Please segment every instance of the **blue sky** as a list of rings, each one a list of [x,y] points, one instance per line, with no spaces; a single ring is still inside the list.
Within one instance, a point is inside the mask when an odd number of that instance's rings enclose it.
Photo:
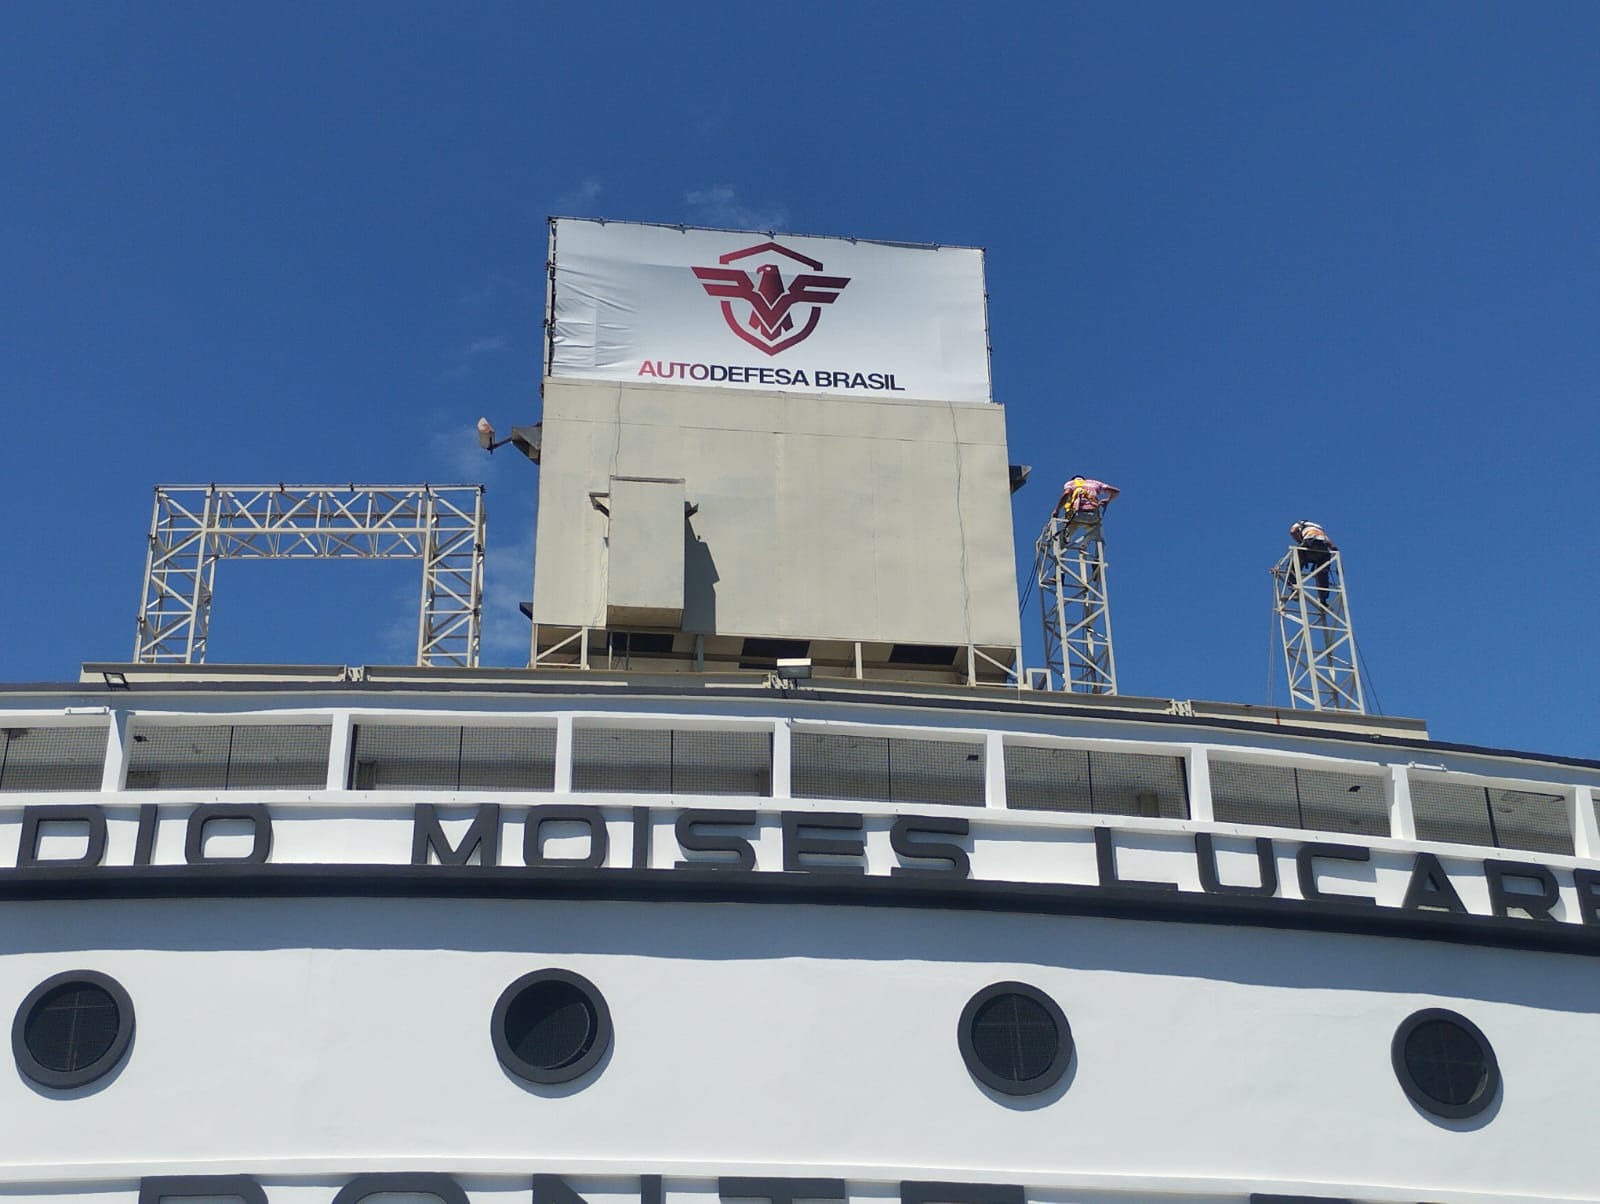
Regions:
[[[1014,454],[1036,473],[1016,499],[1017,545],[1025,556],[1063,474],[1084,470],[1123,487],[1108,528],[1119,679],[1125,693],[1260,702],[1268,699],[1269,567],[1296,516],[1321,520],[1345,553],[1356,632],[1385,712],[1425,717],[1441,739],[1600,757],[1600,580],[1593,515],[1600,441],[1600,6],[1573,4],[736,5],[12,4],[0,6],[0,480],[7,512],[0,678],[63,681],[85,660],[130,656],[152,485],[158,482],[485,480],[491,516],[485,662],[523,660],[537,469],[508,453],[481,458],[470,430],[480,412],[504,426],[536,418],[546,214],[560,213],[985,246],[994,375]],[[415,566],[233,564],[220,566],[210,659],[377,663],[409,660]],[[1022,623],[1037,664],[1036,613]]]

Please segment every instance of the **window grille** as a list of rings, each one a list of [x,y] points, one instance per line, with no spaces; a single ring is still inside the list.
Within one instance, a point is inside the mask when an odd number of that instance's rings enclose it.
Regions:
[[[1561,795],[1496,788],[1487,788],[1468,782],[1412,774],[1409,785],[1418,839],[1489,846],[1566,855],[1574,854],[1573,835],[1567,818],[1565,800]]]
[[[357,724],[353,735],[351,785],[356,790],[397,790],[550,791],[554,789],[555,735],[554,727]]]
[[[0,791],[44,791],[99,790],[107,742],[107,728],[103,726],[61,726],[57,727],[20,727],[0,728]]]
[[[128,760],[128,789],[235,789],[318,788],[326,785],[331,728],[324,724],[218,725],[139,725],[134,729]]]
[[[1185,764],[1182,757],[1122,753],[1080,749],[1009,745],[1005,748],[1007,807],[1017,809],[1185,819],[1189,817]]]
[[[625,728],[575,724],[573,735],[572,789],[579,792],[771,796],[772,790],[772,736],[770,731]]]
[[[1285,827],[1387,837],[1391,830],[1383,776],[1376,774],[1336,772],[1277,765],[1265,765],[1215,758],[1209,763],[1214,817],[1219,822]]]
[[[973,741],[945,741],[796,731],[792,737],[792,793],[794,797],[896,803],[934,803],[981,806],[985,803],[984,744]]]

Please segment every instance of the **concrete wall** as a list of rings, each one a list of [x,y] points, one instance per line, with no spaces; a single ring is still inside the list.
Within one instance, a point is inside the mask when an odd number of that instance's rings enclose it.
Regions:
[[[533,614],[541,625],[605,626],[609,577],[658,575],[658,567],[624,550],[639,543],[609,530],[611,520],[589,497],[610,492],[613,478],[681,478],[692,515],[685,521],[683,631],[698,633],[960,645],[1020,644],[1003,410],[1000,405],[840,399],[774,393],[545,381]]]

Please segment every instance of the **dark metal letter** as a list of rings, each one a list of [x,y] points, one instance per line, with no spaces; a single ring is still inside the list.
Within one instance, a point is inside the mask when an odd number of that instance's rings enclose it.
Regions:
[[[1423,852],[1416,855],[1409,884],[1401,906],[1407,910],[1437,909],[1441,908],[1455,914],[1469,914],[1468,910],[1455,889],[1437,856],[1430,853]]]
[[[188,864],[265,864],[269,859],[272,846],[272,818],[266,807],[260,804],[241,804],[216,803],[197,805],[188,816],[185,844],[185,857]],[[241,857],[210,857],[204,853],[204,828],[210,821],[230,819],[245,820],[253,826],[253,843],[251,853]]]
[[[1559,889],[1553,873],[1545,866],[1537,864],[1485,859],[1484,866],[1492,909],[1497,916],[1509,917],[1511,909],[1523,910],[1531,918],[1537,920],[1556,921],[1551,911],[1559,902]],[[1506,883],[1511,880],[1539,883],[1540,889],[1537,893],[1511,890]]]
[[[604,815],[598,808],[586,806],[564,806],[560,807],[539,807],[531,810],[526,821],[524,836],[524,861],[529,867],[598,868],[604,865],[608,849],[608,833]],[[545,823],[573,822],[582,824],[588,829],[590,846],[587,855],[577,858],[548,858],[543,853],[542,828]]]
[[[812,855],[836,857],[863,857],[865,850],[863,837],[836,839],[802,835],[802,830],[810,828],[859,833],[863,827],[862,816],[857,813],[781,812],[783,855],[783,870],[788,871],[865,874],[865,867],[859,864],[843,865],[832,863],[814,864],[801,861],[802,855]]]
[[[757,823],[757,816],[754,810],[707,810],[686,810],[678,814],[675,823],[675,836],[680,849],[685,852],[732,853],[733,859],[720,858],[697,860],[681,860],[675,863],[675,868],[749,871],[756,869],[756,856],[752,843],[743,836],[728,834],[721,835],[700,831],[702,827],[721,826],[751,827]]]
[[[334,1197],[331,1204],[355,1204],[372,1195],[397,1193],[431,1195],[447,1204],[469,1204],[466,1193],[449,1174],[434,1172],[384,1172],[357,1175],[344,1185]]]
[[[1301,846],[1296,853],[1297,875],[1302,896],[1306,901],[1322,901],[1358,905],[1376,905],[1376,899],[1371,897],[1328,893],[1321,890],[1316,881],[1316,861],[1321,860],[1337,860],[1353,862],[1369,862],[1371,849],[1354,845],[1313,843]]]
[[[106,821],[102,809],[95,805],[81,806],[46,805],[24,807],[17,859],[17,869],[43,866],[76,867],[101,865],[104,857],[107,835]],[[40,824],[55,822],[85,823],[88,829],[86,851],[78,857],[41,859],[38,854],[41,837]]]
[[[1136,888],[1166,890],[1178,890],[1178,883],[1124,879],[1118,877],[1111,828],[1095,827],[1094,834],[1099,885],[1108,888]]]
[[[891,829],[890,838],[893,851],[902,859],[939,861],[946,864],[937,868],[923,865],[896,865],[890,869],[890,877],[954,877],[963,879],[971,877],[970,858],[965,848],[952,842],[920,841],[913,838],[923,833],[952,835],[966,837],[969,833],[969,821],[963,817],[923,817],[907,815],[896,819]]]
[[[248,1204],[267,1204],[266,1194],[254,1178],[246,1174],[231,1175],[195,1175],[149,1176],[140,1179],[138,1204],[159,1204],[164,1199],[191,1197],[234,1197]]]
[[[1195,837],[1197,866],[1202,889],[1211,894],[1272,897],[1277,894],[1279,883],[1273,841],[1269,838],[1261,837],[1255,838],[1255,845],[1260,883],[1256,886],[1223,884],[1220,880],[1216,862],[1213,835],[1208,832],[1198,832]]]
[[[436,807],[431,804],[418,804],[414,809],[414,822],[411,865],[429,865],[429,850],[436,854],[442,866],[465,866],[474,852],[481,848],[480,864],[487,867],[498,865],[500,842],[500,804],[480,805],[459,846],[452,846],[438,821]]]

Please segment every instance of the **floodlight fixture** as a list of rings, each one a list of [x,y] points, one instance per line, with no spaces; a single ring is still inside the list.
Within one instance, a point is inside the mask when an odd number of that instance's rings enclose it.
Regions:
[[[513,427],[506,438],[497,440],[495,430],[486,417],[480,417],[476,426],[479,446],[490,453],[507,444],[512,444],[534,463],[539,463],[542,445],[542,422]]]
[[[812,677],[812,661],[808,658],[778,658],[775,663],[775,676],[782,681],[789,682],[807,680]]]

